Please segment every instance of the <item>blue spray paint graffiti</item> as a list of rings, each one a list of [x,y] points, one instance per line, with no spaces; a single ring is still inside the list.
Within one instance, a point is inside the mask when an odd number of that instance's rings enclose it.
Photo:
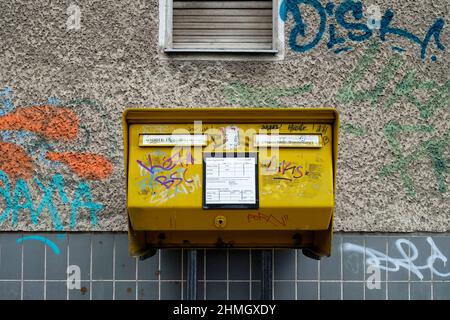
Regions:
[[[0,89],[0,105],[2,106],[0,109],[0,116],[2,116],[10,112],[14,109],[14,106],[12,100],[12,90],[9,86],[4,88]]]
[[[77,186],[74,199],[72,203],[70,223],[70,228],[74,228],[76,225],[77,216],[79,209],[85,208],[89,210],[90,216],[91,225],[97,225],[97,218],[96,213],[101,210],[102,210],[103,206],[102,204],[93,202],[89,186],[86,182],[83,181]],[[87,201],[82,200],[86,199]]]
[[[48,239],[42,236],[26,236],[17,239],[16,242],[18,244],[22,243],[23,241],[34,240],[43,242],[45,244],[51,248],[55,255],[59,255],[60,254],[60,250],[58,246],[55,243]]]
[[[379,29],[379,37],[382,42],[387,41],[389,36],[397,36],[408,40],[420,46],[420,55],[422,60],[425,60],[427,49],[430,43],[433,39],[436,47],[443,52],[445,48],[441,40],[441,35],[445,23],[443,18],[437,18],[428,30],[423,39],[412,33],[396,27],[391,26],[394,18],[394,12],[388,8],[381,17],[380,21],[376,21],[376,28],[372,27],[372,22],[370,18],[366,22],[363,18],[363,4],[359,1],[346,0],[336,6],[333,2],[328,2],[324,8],[318,0],[284,0],[281,4],[279,13],[282,20],[286,21],[290,12],[296,24],[290,32],[289,41],[290,46],[294,51],[302,53],[310,50],[317,46],[323,37],[327,28],[327,16],[334,17],[337,24],[331,22],[328,26],[328,38],[327,47],[337,53],[346,52],[352,50],[352,47],[348,45],[340,48],[334,46],[347,44],[347,40],[354,42],[362,42],[370,39],[375,33],[375,29]],[[307,25],[302,16],[302,11],[300,5],[310,6],[317,13],[319,20],[319,25],[316,31]],[[305,38],[309,35],[313,35],[312,39],[307,43],[298,43],[299,36]],[[347,31],[346,37],[338,36],[337,27],[338,25]],[[392,50],[403,53],[404,49],[397,46],[392,46]],[[350,14],[358,23],[349,21],[347,15]],[[435,55],[431,57],[432,62],[437,59]]]
[[[103,205],[93,201],[89,186],[85,181],[80,181],[75,191],[73,202],[69,200],[64,189],[64,178],[59,174],[54,175],[50,184],[47,188],[38,178],[34,177],[34,181],[42,192],[43,196],[39,204],[35,207],[33,202],[27,182],[21,178],[15,181],[14,189],[12,190],[11,182],[5,172],[0,170],[0,197],[4,199],[5,205],[4,211],[0,213],[0,225],[12,214],[12,222],[13,226],[17,224],[18,213],[22,210],[29,210],[31,223],[35,225],[39,223],[39,218],[45,208],[47,208],[55,230],[60,231],[64,230],[53,196],[57,191],[62,204],[71,206],[70,225],[70,229],[75,227],[80,209],[88,209],[90,216],[90,221],[92,226],[97,225],[97,213],[103,209]]]

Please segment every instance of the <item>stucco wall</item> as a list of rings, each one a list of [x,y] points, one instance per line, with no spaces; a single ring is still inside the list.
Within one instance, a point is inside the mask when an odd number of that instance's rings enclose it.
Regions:
[[[328,48],[330,24],[337,25],[335,17],[339,1],[325,22],[326,11],[315,10],[311,4],[300,5],[307,38],[300,36],[293,42],[289,38],[295,24],[292,13],[288,9],[285,30],[285,55],[283,60],[224,61],[172,60],[164,56],[158,46],[158,1],[99,1],[72,1],[81,8],[81,29],[67,30],[69,1],[21,1],[5,0],[0,2],[0,181],[0,230],[126,230],[121,114],[125,107],[211,107],[215,106],[334,107],[340,111],[342,123],[339,154],[335,228],[344,231],[449,231],[450,203],[450,64],[449,1],[370,1],[363,4],[364,12],[371,4],[379,6],[382,14],[389,10],[395,15],[391,24],[375,28],[371,37],[359,37],[363,32],[336,27],[337,34],[346,41]],[[301,46],[320,36],[320,18],[326,24],[320,42],[306,50]],[[347,13],[345,21],[365,23],[368,15],[358,21]],[[426,47],[424,40],[428,31],[434,34]],[[383,41],[379,38],[382,30],[390,32]]]

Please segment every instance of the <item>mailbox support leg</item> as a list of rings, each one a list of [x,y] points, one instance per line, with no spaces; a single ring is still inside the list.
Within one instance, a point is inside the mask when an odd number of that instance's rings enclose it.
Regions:
[[[264,300],[272,300],[273,295],[272,274],[272,250],[262,250],[261,254],[262,254],[262,272],[261,295],[261,299]]]
[[[187,294],[186,299],[189,300],[197,300],[197,250],[193,249],[192,250],[188,250],[187,255],[187,291],[186,289]]]

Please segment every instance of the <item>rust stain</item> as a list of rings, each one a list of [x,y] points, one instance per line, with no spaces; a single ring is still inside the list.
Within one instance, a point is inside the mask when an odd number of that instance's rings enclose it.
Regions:
[[[4,171],[7,175],[13,179],[20,178],[27,179],[31,178],[32,174],[33,166],[33,161],[22,148],[12,143],[0,142],[0,170]]]
[[[81,294],[84,295],[87,293],[87,288],[85,287],[81,287],[80,290]]]
[[[64,152],[48,152],[45,157],[49,160],[62,162],[69,166],[69,168],[79,176],[86,179],[96,180],[100,180],[108,177],[111,175],[113,168],[111,162],[104,157],[100,155],[88,153]]]
[[[0,118],[0,130],[25,130],[40,134],[48,138],[53,139],[70,140],[76,138],[78,130],[79,121],[77,116],[71,109],[48,106],[32,106],[18,109],[15,111]]]

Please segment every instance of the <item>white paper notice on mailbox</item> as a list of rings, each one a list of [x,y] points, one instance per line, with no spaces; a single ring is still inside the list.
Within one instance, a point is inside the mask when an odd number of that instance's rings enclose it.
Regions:
[[[204,177],[205,181],[205,204],[255,204],[257,199],[256,194],[257,187],[256,180],[256,168],[255,170],[256,161],[256,157],[226,157],[222,158],[208,157],[205,160],[205,173]]]

